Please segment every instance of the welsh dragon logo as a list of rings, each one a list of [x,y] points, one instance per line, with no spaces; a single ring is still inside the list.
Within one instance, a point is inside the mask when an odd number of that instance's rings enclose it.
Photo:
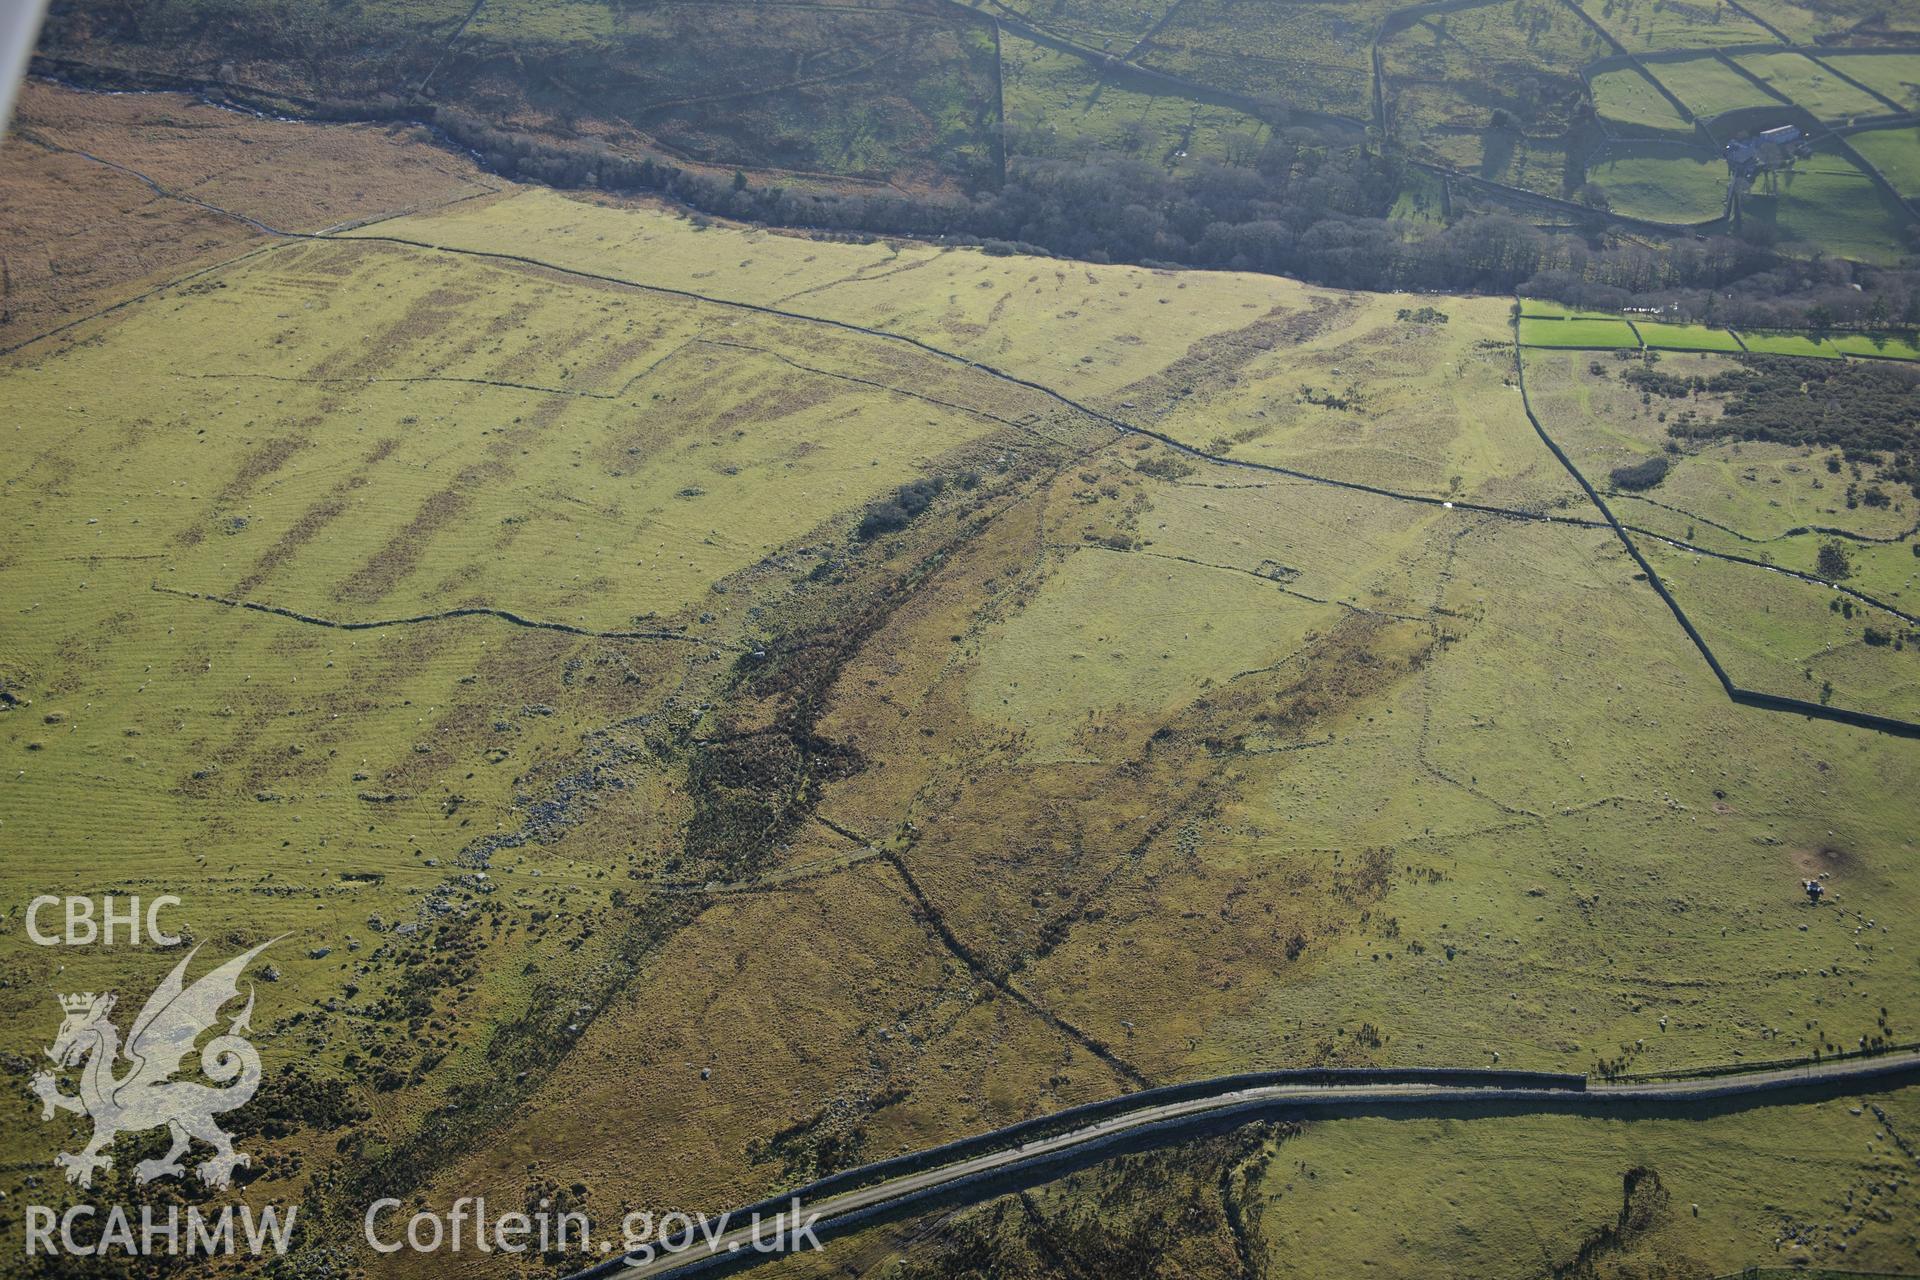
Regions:
[[[95,1171],[112,1168],[113,1157],[104,1153],[118,1135],[166,1126],[173,1144],[163,1157],[141,1161],[135,1168],[138,1183],[185,1173],[181,1160],[195,1138],[213,1147],[215,1154],[197,1165],[197,1176],[212,1188],[229,1188],[234,1170],[251,1163],[213,1118],[251,1100],[261,1080],[261,1058],[246,1038],[254,999],[249,987],[246,1006],[200,1052],[200,1070],[220,1087],[173,1078],[201,1035],[216,1025],[221,1009],[239,996],[239,979],[249,963],[275,939],[241,954],[187,986],[184,975],[198,948],[189,952],[150,996],[122,1046],[119,1031],[109,1019],[117,998],[112,994],[61,995],[64,1022],[46,1055],[63,1070],[81,1067],[78,1096],[63,1095],[52,1072],[36,1073],[30,1085],[43,1104],[43,1121],[64,1110],[90,1117],[94,1135],[81,1153],[58,1153],[53,1161],[73,1184],[90,1188]],[[120,1060],[129,1065],[116,1075]]]

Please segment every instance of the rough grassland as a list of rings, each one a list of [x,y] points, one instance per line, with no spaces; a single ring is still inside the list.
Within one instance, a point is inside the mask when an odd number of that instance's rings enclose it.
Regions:
[[[962,11],[925,3],[627,6],[592,0],[398,0],[269,8],[233,0],[135,6],[131,13],[99,0],[80,0],[55,14],[42,43],[47,53],[109,74],[155,74],[234,84],[296,100],[371,102],[429,96],[439,105],[552,142],[592,142],[629,156],[670,156],[720,169],[743,166],[832,183],[853,177],[929,188],[993,172],[999,112],[992,28]]]
[[[1822,43],[1819,38],[1830,33],[1844,30],[1858,23],[1864,13],[1856,3],[1831,3],[1826,0],[1743,0],[1743,7],[1781,32],[1792,42],[1798,44]]]
[[[1818,1280],[1900,1273],[1915,1247],[1910,1162],[1898,1144],[1920,1126],[1920,1096],[1910,1089],[1872,1097],[1683,1121],[1532,1117],[1509,1120],[1344,1119],[1306,1124],[1267,1122],[1170,1150],[1118,1157],[1019,1196],[864,1232],[837,1244],[832,1253],[778,1261],[765,1271],[781,1280],[825,1278],[835,1264],[876,1270],[903,1253],[886,1274],[924,1280],[973,1265],[1009,1275],[1047,1275],[1052,1257],[1112,1259],[1115,1267],[1146,1264],[1158,1274],[1231,1274],[1255,1257],[1263,1275],[1301,1279],[1355,1273],[1417,1280],[1440,1275],[1641,1274],[1805,1276]],[[1803,1175],[1763,1209],[1742,1194],[1753,1167],[1774,1165],[1786,1153]],[[1749,1273],[1753,1238],[1765,1239],[1764,1262],[1779,1266]],[[1162,1229],[1169,1206],[1177,1206],[1186,1231],[1175,1235]],[[1394,1176],[1377,1173],[1384,1158]]]
[[[1257,153],[1267,136],[1267,124],[1258,118],[1228,107],[1204,103],[1173,91],[1149,92],[1144,81],[1136,92],[1099,73],[1082,58],[1002,32],[1000,43],[1010,150],[1015,155],[1046,157],[1079,155],[1095,149],[1136,153],[1174,167],[1203,159],[1220,160]]]
[[[27,947],[17,907],[32,891],[190,886],[194,936],[225,946],[291,929],[254,1021],[293,1132],[255,1138],[261,1197],[307,1194],[351,1241],[366,1190],[512,1204],[576,1184],[602,1227],[633,1207],[732,1205],[825,1171],[1146,1084],[1256,1066],[1488,1063],[1582,1071],[1629,1056],[1643,1070],[1797,1054],[1920,1027],[1920,894],[1909,743],[1732,704],[1521,410],[1505,300],[1353,295],[1236,273],[1173,273],[699,227],[668,212],[527,193],[470,201],[331,241],[288,243],[6,357],[0,390],[10,408],[0,643],[0,880],[6,891],[0,1050],[34,1055],[50,1033],[48,988],[153,978],[169,957]],[[1711,1219],[1701,1244],[1673,1230],[1641,1247],[1722,1270],[1772,1258],[1782,1216],[1881,1175],[1877,1149],[1819,1162],[1769,1154],[1696,1174],[1656,1131],[1629,1135]],[[1480,1166],[1525,1169],[1545,1140],[1596,1153],[1546,1186],[1486,1184],[1488,1231],[1553,1212],[1548,1249],[1475,1247],[1484,1276],[1534,1277],[1619,1213],[1619,1154],[1592,1127],[1496,1124]],[[1333,1160],[1354,1130],[1326,1125],[1326,1175],[1257,1214],[1269,1241],[1374,1218],[1384,1185],[1445,1176],[1383,1139]],[[1793,658],[1831,635],[1714,582],[1692,586],[1732,644]],[[16,1204],[59,1139],[17,1095],[0,1186]],[[1652,449],[1664,428],[1612,374],[1591,394],[1620,454]],[[1910,649],[1834,657],[1835,691],[1902,699]],[[1220,1242],[1154,1190],[1140,1214],[1171,1255],[1198,1260]],[[383,1276],[495,1276],[497,1257],[353,1258]],[[1442,1198],[1407,1195],[1394,1230],[1438,1240],[1460,1216]],[[1554,424],[1591,372],[1644,354],[1527,353],[1566,370]],[[1851,1258],[1912,1248],[1904,1211],[1848,1237]],[[1190,446],[1181,451],[991,372],[987,363]],[[1422,503],[1232,464],[1261,462],[1435,500]],[[285,1081],[298,1068],[350,1106],[313,1108]],[[1829,904],[1802,906],[1798,878],[1825,871]]]
[[[196,104],[182,95],[102,96],[31,81],[24,86],[7,144],[0,148],[0,179],[10,196],[0,217],[0,241],[5,242],[6,284],[0,303],[0,346],[8,346],[129,295],[135,282],[156,275],[177,275],[230,258],[270,242],[256,227],[185,200],[163,199],[142,178],[110,166],[124,165],[171,191],[289,230],[314,231],[349,220],[379,217],[483,193],[495,185],[465,160],[423,145],[410,131],[365,126],[325,127],[261,120]]]
[[[1624,366],[1603,362],[1600,374],[1565,356],[1529,355],[1529,377],[1537,410],[1580,466],[1599,484],[1617,468],[1659,455],[1668,457],[1669,472],[1651,491],[1618,493],[1610,500],[1620,517],[1648,533],[1642,545],[1738,684],[1752,688],[1904,716],[1920,716],[1920,653],[1901,639],[1911,626],[1901,618],[1812,582],[1668,545],[1664,538],[1813,576],[1820,571],[1819,550],[1835,536],[1818,530],[1844,530],[1851,569],[1845,584],[1914,613],[1913,504],[1900,485],[1886,507],[1846,504],[1851,488],[1873,479],[1871,466],[1836,471],[1825,464],[1831,452],[1759,442],[1720,442],[1664,454],[1668,443],[1687,443],[1668,429],[1680,411],[1717,417],[1713,396],[1696,395],[1680,402],[1656,397],[1650,405],[1617,379]],[[1723,364],[1715,357],[1671,356],[1658,362],[1663,372],[1707,377]],[[1869,625],[1899,645],[1865,643]]]
[[[1659,3],[1655,0],[1576,0],[1580,8],[1603,27],[1630,52],[1643,53],[1668,49],[1711,48],[1771,42],[1775,39],[1763,27],[1741,15],[1736,9],[1720,0],[1683,6]]]
[[[1164,375],[1123,389],[1122,416],[1209,451],[1247,462],[1289,467],[1340,480],[1378,485],[1436,499],[1462,499],[1548,511],[1587,505],[1569,479],[1542,457],[1513,385],[1508,304],[1501,300],[1389,295],[1342,295],[1318,291],[1306,312],[1277,312],[1222,340],[1196,345]],[[1347,517],[1360,523],[1381,518],[1363,506]],[[1243,481],[1288,483],[1287,478],[1249,473]],[[1423,306],[1447,318],[1419,320]]]
[[[1328,5],[1294,6],[1256,13],[1221,0],[1189,0],[1175,8],[1169,21],[1153,36],[1137,60],[1147,66],[1261,100],[1363,120],[1369,112],[1371,67],[1367,34],[1385,13],[1398,6],[1390,0],[1344,0]]]
[[[1844,527],[1867,537],[1894,538],[1912,523],[1910,516],[1893,508],[1845,507],[1845,490],[1852,476],[1830,474],[1825,465],[1826,451],[1763,442],[1737,441],[1690,446],[1656,489],[1624,501],[1619,514],[1664,534],[1759,558],[1773,553],[1770,541],[1796,527]],[[1690,412],[1709,422],[1721,416],[1716,398],[1702,394],[1678,402],[1652,396],[1647,402],[1619,376],[1632,364],[1609,356],[1600,361],[1602,372],[1595,375],[1586,353],[1527,353],[1528,384],[1537,410],[1584,472],[1598,483],[1614,469],[1663,452],[1680,412]],[[1662,354],[1656,368],[1676,376],[1708,378],[1735,365],[1718,354]],[[1716,540],[1715,523],[1770,544],[1759,548],[1732,539]],[[1664,512],[1655,502],[1681,510]]]
[[[1788,696],[1864,708],[1905,719],[1920,719],[1920,647],[1871,646],[1864,638],[1868,628],[1899,635],[1911,628],[1899,617],[1864,605],[1847,612],[1830,609],[1831,590],[1789,577],[1715,561],[1651,541],[1646,553],[1738,685]]]
[[[945,251],[910,241],[845,247],[767,231],[715,234],[677,217],[634,216],[630,210],[531,191],[429,220],[400,219],[382,225],[379,233],[421,239],[433,244],[532,254],[555,264],[895,331],[1039,381],[1074,397],[1108,394],[1176,359],[1189,343],[1251,323],[1273,307],[1301,307],[1310,290],[1293,280],[1228,273],[1173,273]]]

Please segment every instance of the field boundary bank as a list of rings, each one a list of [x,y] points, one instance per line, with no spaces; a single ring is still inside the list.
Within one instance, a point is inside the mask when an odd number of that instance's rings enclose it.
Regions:
[[[1920,532],[1920,521],[1898,535],[1888,536],[1867,535],[1833,526],[1807,525],[1797,526],[1767,538],[1754,537],[1732,527],[1688,510],[1634,493],[1609,490],[1606,496],[1642,502],[1720,530],[1744,543],[1759,545],[1809,535],[1832,536],[1862,543],[1880,545],[1897,545],[1909,542]]]
[[[1720,683],[1728,698],[1737,704],[1791,712],[1897,736],[1920,739],[1920,723],[1748,689],[1734,683],[1702,635],[1603,498],[1544,427],[1532,407],[1525,383],[1524,359],[1515,322],[1515,360],[1523,408],[1536,433],[1603,514],[1625,548]]]
[[[484,606],[470,606],[405,617],[368,620],[336,620],[308,614],[281,606],[170,587],[154,582],[149,589],[164,595],[274,616],[313,626],[344,631],[376,630],[473,618],[487,618],[523,628],[600,639],[672,641],[711,648],[739,649],[730,643],[666,630],[598,630],[570,624],[532,619],[508,610]]]
[[[1864,604],[1915,625],[1920,625],[1920,618],[1884,601],[1841,583],[1835,582],[1807,572],[1727,552],[1716,551],[1666,533],[1623,522],[1623,528],[1681,550],[1777,573],[1798,579],[1811,585],[1850,596]]]

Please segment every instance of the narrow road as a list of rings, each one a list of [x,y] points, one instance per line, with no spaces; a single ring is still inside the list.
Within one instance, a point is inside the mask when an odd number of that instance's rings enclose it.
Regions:
[[[1165,1102],[1163,1090],[1148,1091],[1138,1105],[1092,1122],[1018,1142],[1022,1129],[1046,1127],[1045,1119],[1007,1133],[1007,1144],[968,1154],[974,1143],[960,1143],[955,1158],[858,1186],[865,1170],[853,1170],[817,1184],[825,1194],[809,1197],[809,1188],[736,1211],[680,1239],[681,1251],[616,1256],[575,1274],[570,1280],[700,1274],[736,1270],[779,1255],[754,1250],[755,1231],[770,1244],[776,1232],[772,1217],[798,1204],[802,1223],[813,1218],[813,1234],[822,1239],[923,1208],[980,1202],[1099,1159],[1261,1119],[1297,1118],[1309,1115],[1482,1116],[1559,1113],[1619,1116],[1673,1115],[1693,1118],[1728,1110],[1891,1089],[1920,1081],[1920,1050],[1693,1079],[1588,1085],[1582,1077],[1561,1077],[1562,1084],[1532,1073],[1471,1072],[1473,1083],[1451,1084],[1427,1081],[1245,1084],[1245,1078],[1222,1080],[1219,1090]],[[867,1167],[877,1175],[889,1166],[917,1163],[910,1158]],[[1505,1075],[1518,1082],[1506,1088],[1491,1082]]]

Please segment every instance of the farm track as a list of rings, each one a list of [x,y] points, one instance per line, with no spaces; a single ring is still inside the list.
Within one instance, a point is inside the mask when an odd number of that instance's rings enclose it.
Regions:
[[[680,1251],[614,1257],[576,1273],[570,1280],[731,1273],[778,1255],[750,1249],[761,1216],[787,1212],[816,1219],[812,1234],[820,1240],[938,1208],[976,1204],[1050,1181],[1108,1159],[1264,1120],[1362,1116],[1477,1118],[1542,1114],[1691,1119],[1765,1106],[1847,1096],[1902,1087],[1920,1076],[1920,1053],[1911,1050],[1850,1059],[1665,1080],[1590,1084],[1587,1077],[1515,1071],[1395,1068],[1256,1073],[1168,1086],[1070,1109],[936,1148],[845,1171],[734,1211],[723,1221],[697,1223],[668,1241]]]

